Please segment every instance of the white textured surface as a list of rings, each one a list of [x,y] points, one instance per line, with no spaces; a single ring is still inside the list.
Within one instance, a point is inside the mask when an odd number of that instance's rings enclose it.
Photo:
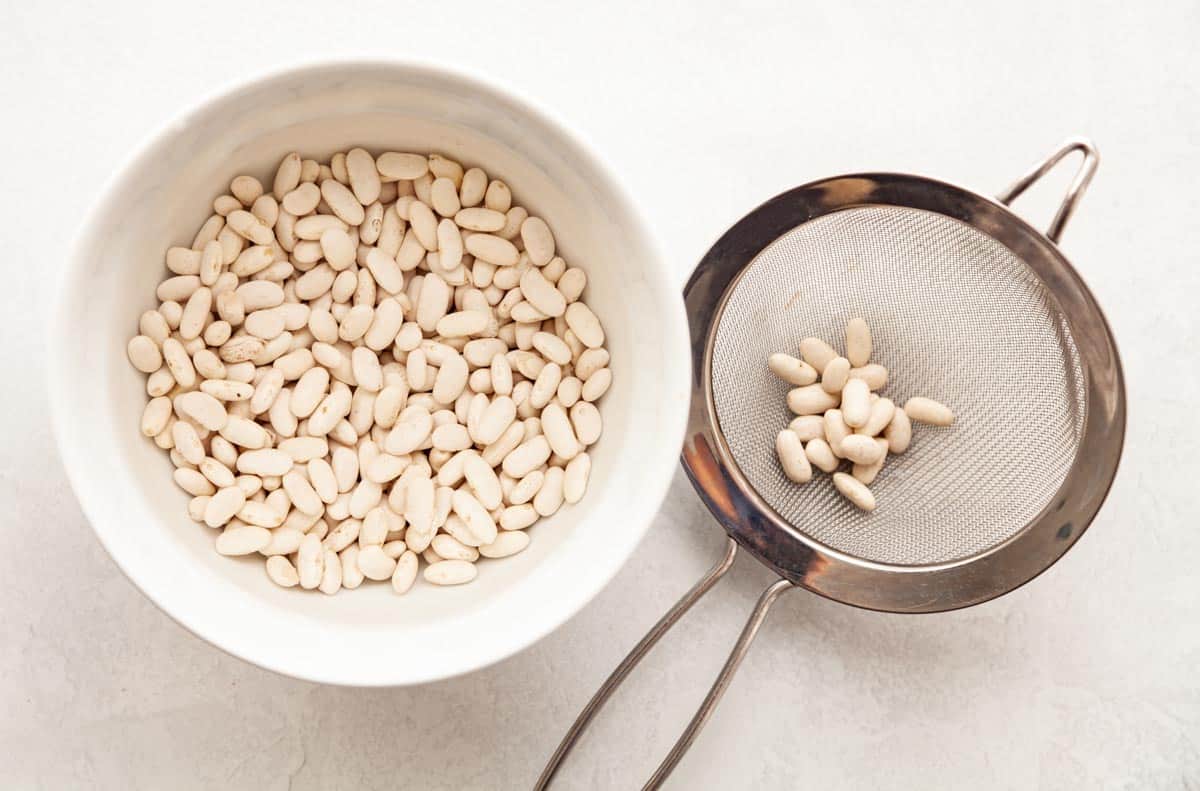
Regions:
[[[444,56],[490,74],[549,107],[591,139],[642,202],[683,279],[712,239],[747,208],[800,181],[856,169],[910,170],[995,192],[1067,134],[1089,133],[1103,151],[1100,173],[1066,234],[1065,248],[1106,307],[1124,356],[1131,401],[1127,452],[1110,501],[1089,533],[1058,567],[1012,595],[969,611],[925,618],[856,612],[800,593],[779,602],[722,707],[670,784],[676,788],[1181,788],[1200,784],[1200,532],[1194,523],[1198,433],[1193,419],[1200,288],[1195,177],[1200,170],[1195,8],[1179,2],[1139,14],[1135,5],[1008,3],[944,11],[881,3],[747,9],[734,4],[665,4],[651,12],[605,5],[552,4],[479,16],[448,4],[361,3],[344,10],[309,2],[104,5],[81,8],[8,4],[0,9],[0,95],[3,99],[5,275],[0,467],[5,545],[0,555],[0,777],[16,788],[526,788],[576,711],[617,660],[719,551],[721,538],[681,476],[640,553],[580,616],[532,649],[483,673],[422,688],[377,692],[317,687],[273,676],[213,650],[164,617],[123,579],[92,537],[66,485],[49,436],[40,352],[55,274],[76,219],[140,137],[219,85],[279,63],[332,54]],[[769,574],[741,561],[726,582],[676,630],[616,699],[563,773],[562,788],[632,788],[667,750]],[[1019,207],[1044,222],[1063,174]]]

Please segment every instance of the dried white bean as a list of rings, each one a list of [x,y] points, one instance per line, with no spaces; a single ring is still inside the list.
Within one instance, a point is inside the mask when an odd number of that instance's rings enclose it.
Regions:
[[[531,501],[544,482],[544,473],[540,470],[534,470],[515,483],[507,498],[510,505],[518,505]]]
[[[464,240],[466,251],[475,257],[499,267],[514,267],[518,262],[520,254],[516,247],[507,239],[498,235],[482,233],[474,233]]]
[[[896,411],[894,403],[889,398],[879,398],[872,403],[867,421],[864,425],[856,429],[856,433],[874,437],[880,434],[891,422]]]
[[[501,512],[499,524],[506,531],[516,531],[523,530],[535,523],[540,516],[534,506],[528,502],[507,507]]]
[[[430,189],[431,206],[436,212],[444,217],[453,217],[462,207],[455,184],[450,178],[440,177],[434,180]]]
[[[587,305],[582,302],[574,302],[567,306],[564,316],[568,326],[571,330],[586,347],[595,349],[603,346],[605,336],[599,320]]]
[[[835,472],[833,476],[834,485],[838,491],[860,509],[870,512],[874,510],[876,506],[875,497],[867,486],[847,473]]]
[[[284,195],[297,187],[300,183],[303,169],[302,160],[297,152],[291,152],[284,156],[277,168],[273,182],[273,194],[278,199],[282,199]]]
[[[540,218],[531,216],[524,220],[521,226],[520,233],[525,249],[534,265],[540,267],[546,265],[554,257],[555,247],[555,241],[549,226]]]
[[[828,362],[822,374],[821,387],[827,392],[833,394],[840,393],[847,382],[851,366],[849,360],[844,357],[839,356]]]
[[[807,442],[815,438],[823,438],[825,434],[824,423],[822,416],[818,415],[802,415],[795,418],[789,423],[788,428],[797,434],[801,441]]]
[[[570,419],[566,411],[560,404],[552,401],[546,405],[541,414],[543,432],[553,453],[566,460],[573,459],[583,448],[576,435]]]
[[[286,517],[266,502],[260,502],[251,500],[243,504],[237,515],[238,519],[248,524],[268,528],[278,527]]]
[[[884,434],[889,446],[889,452],[895,454],[902,454],[907,450],[911,442],[912,431],[909,417],[905,409],[894,408],[891,420],[887,426]]]
[[[328,595],[336,594],[341,587],[342,581],[340,557],[333,551],[326,548],[323,553],[323,566],[322,577],[318,587],[320,591]]]
[[[259,553],[268,556],[292,554],[297,550],[305,535],[304,531],[297,527],[287,525],[286,520],[284,525],[271,530],[271,541]]]
[[[475,496],[463,489],[459,489],[454,492],[452,502],[453,511],[464,523],[469,534],[471,540],[463,542],[475,546],[490,543],[495,539],[497,532],[497,527],[489,511]]]
[[[241,303],[241,310],[245,313],[263,310],[269,307],[276,307],[283,304],[283,289],[280,284],[265,280],[255,280],[250,282],[241,284],[235,292]]]
[[[250,409],[252,414],[260,415],[268,411],[282,389],[284,380],[282,371],[275,368],[270,368],[258,383],[250,400]]]
[[[194,469],[182,467],[174,470],[173,477],[177,485],[192,496],[210,496],[217,492],[215,488],[201,473]]]
[[[851,365],[855,367],[865,366],[869,361],[872,350],[872,340],[869,328],[864,319],[855,317],[851,319],[847,324],[845,333],[846,355]]]
[[[160,433],[167,427],[172,411],[172,402],[167,397],[157,397],[150,400],[143,411],[140,426],[143,436],[152,437]]]
[[[299,472],[292,470],[282,476],[282,486],[290,498],[294,507],[307,514],[320,515],[324,510],[324,503],[306,477]]]
[[[810,463],[828,474],[836,470],[839,465],[839,461],[827,441],[821,437],[813,437],[805,446],[805,454]]]
[[[549,444],[544,436],[538,435],[522,443],[504,457],[502,465],[504,472],[515,478],[520,478],[538,468],[549,459],[551,451]]]
[[[192,465],[197,465],[204,458],[205,452],[201,439],[193,425],[181,419],[171,424],[171,429],[173,441],[173,447],[180,452],[185,459]]]
[[[823,418],[825,437],[832,450],[839,458],[843,457],[840,446],[842,441],[852,433],[852,429],[845,423],[843,415],[840,409],[831,409],[826,411]]]
[[[564,470],[559,467],[551,467],[546,470],[543,484],[533,499],[532,503],[536,511],[540,516],[547,517],[553,515],[562,505],[564,498]]]
[[[321,539],[314,533],[309,532],[304,538],[297,551],[297,570],[300,584],[303,589],[316,589],[323,578],[324,566],[324,548],[321,543]]]
[[[800,349],[802,359],[807,363],[819,374],[823,373],[827,364],[840,355],[827,343],[819,338],[808,337],[801,340]]]
[[[434,537],[430,547],[442,558],[449,560],[461,560],[473,562],[481,556],[476,548],[463,544],[448,534],[439,534]]]
[[[463,206],[476,206],[483,201],[488,184],[488,177],[482,169],[474,167],[467,170],[463,175],[460,186],[461,202]]]
[[[454,217],[454,222],[462,228],[474,232],[490,233],[498,231],[504,227],[506,219],[504,213],[487,208],[463,208]]]
[[[443,404],[452,404],[463,391],[466,386],[469,373],[468,363],[458,354],[454,353],[444,358],[434,382],[433,395],[436,402]]]
[[[875,438],[858,434],[851,434],[840,441],[840,450],[843,457],[856,464],[862,464],[869,465],[879,461],[885,452],[876,441]]]
[[[560,383],[559,387],[556,394],[557,399],[564,407],[571,408],[580,400],[582,393],[582,382],[577,377],[571,376],[565,376]]]
[[[533,348],[539,352],[548,360],[562,366],[568,365],[572,358],[571,350],[561,338],[549,332],[535,332],[532,341]]]
[[[886,385],[888,377],[888,370],[883,366],[876,363],[871,363],[861,367],[852,368],[849,375],[851,379],[861,379],[867,382],[869,389],[873,391],[882,389]]]
[[[299,575],[288,559],[282,555],[274,555],[266,559],[266,571],[271,581],[280,586],[287,588],[294,587],[299,584]]]
[[[391,580],[393,591],[398,594],[404,594],[413,586],[417,573],[419,564],[418,555],[409,549],[403,553],[396,561]]]
[[[380,175],[373,157],[362,148],[355,148],[347,152],[345,161],[348,179],[354,195],[362,205],[366,206],[376,201],[379,197],[381,186]]]
[[[805,483],[812,479],[812,468],[806,455],[804,447],[799,437],[789,429],[784,429],[777,434],[775,446],[776,454],[785,473],[790,480],[797,483]]]
[[[866,382],[860,379],[852,379],[846,383],[842,392],[841,407],[842,416],[848,426],[852,428],[858,428],[865,425],[870,415],[871,405],[869,396],[870,392]]]
[[[428,410],[420,406],[409,406],[402,411],[396,423],[385,441],[384,447],[387,452],[396,455],[402,455],[418,449],[425,440],[431,434],[433,426],[433,419]]]
[[[365,577],[374,580],[387,580],[391,578],[396,568],[397,562],[386,554],[381,546],[370,545],[359,549],[357,559],[358,567]]]
[[[511,193],[507,185],[502,180],[492,180],[489,184],[485,193],[484,204],[487,208],[501,213],[509,211],[511,207],[512,198]]]
[[[342,521],[321,540],[323,548],[336,552],[340,552],[358,539],[362,525],[361,521],[356,518],[347,518]]]
[[[429,169],[428,160],[424,155],[405,153],[388,152],[379,156],[376,162],[376,167],[382,176],[390,180],[413,180],[425,175]]]
[[[268,440],[268,435],[265,429],[254,421],[235,415],[230,415],[226,424],[219,432],[221,436],[232,443],[248,450],[257,450],[265,447]]]
[[[428,204],[420,200],[411,203],[408,208],[410,228],[416,239],[426,251],[437,251],[437,231],[438,219]]]
[[[551,402],[555,395],[562,378],[562,367],[555,363],[548,363],[538,372],[529,395],[530,405],[536,409],[541,409]]]
[[[872,484],[884,465],[888,452],[888,444],[885,438],[876,437],[872,439],[880,449],[877,460],[869,464],[854,463],[852,470],[853,477],[868,486]]]
[[[358,546],[351,545],[340,552],[338,556],[338,561],[341,568],[341,584],[344,589],[356,589],[361,585],[365,578],[358,566],[357,559],[359,550]]]
[[[563,496],[566,503],[573,504],[579,502],[585,494],[591,468],[591,460],[589,454],[582,452],[569,461],[564,470],[563,485]]]
[[[382,485],[398,478],[411,463],[411,458],[407,455],[398,456],[388,453],[380,453],[372,459],[364,468],[364,477],[368,480]]]
[[[424,476],[414,475],[404,486],[404,502],[403,515],[408,525],[405,535],[405,540],[408,547],[415,552],[424,551],[429,545],[435,531],[433,519],[435,492],[432,480]]]
[[[472,581],[478,574],[475,564],[464,560],[442,560],[427,566],[423,573],[424,579],[433,584],[443,586],[463,584]]]
[[[264,191],[262,184],[254,177],[246,175],[240,175],[231,180],[230,191],[244,206],[250,206]]]
[[[530,541],[528,534],[517,530],[507,530],[498,535],[492,543],[478,547],[478,551],[481,556],[488,558],[502,558],[517,554],[522,551],[529,545]]]
[[[586,382],[592,375],[609,365],[610,355],[606,349],[600,348],[598,349],[587,349],[579,355],[575,368],[575,374],[581,381]]]
[[[239,512],[246,502],[246,496],[241,489],[236,485],[220,489],[211,496],[206,506],[204,514],[204,521],[210,527],[214,528],[223,526]]]
[[[235,556],[251,554],[259,551],[269,543],[271,536],[270,531],[260,526],[248,525],[231,525],[223,530],[218,536],[215,543],[216,551],[222,555]]]
[[[921,397],[912,397],[905,402],[904,411],[912,421],[938,426],[950,426],[954,420],[954,414],[948,407],[932,399]]]
[[[188,389],[194,385],[196,377],[195,369],[189,354],[180,342],[174,338],[168,338],[163,342],[162,351],[162,358],[175,381],[183,388]]]
[[[275,449],[246,450],[238,457],[237,468],[239,472],[262,476],[281,476],[287,473],[293,466],[293,460],[288,454],[281,450]]]
[[[340,181],[336,179],[322,181],[320,186],[321,196],[335,216],[350,226],[357,226],[363,221],[365,214],[363,206],[351,191]]]

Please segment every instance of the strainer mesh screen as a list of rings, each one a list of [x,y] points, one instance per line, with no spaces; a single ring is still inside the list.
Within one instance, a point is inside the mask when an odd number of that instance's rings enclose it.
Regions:
[[[758,494],[796,529],[837,550],[871,561],[910,565],[946,562],[978,553],[1017,533],[1049,502],[1073,463],[1085,410],[1084,384],[1075,347],[1066,324],[1038,277],[1004,245],[956,220],[919,210],[871,206],[835,212],[796,227],[765,248],[736,281],[717,328],[712,358],[712,383],[718,423],[738,467]],[[854,315],[867,319],[874,338],[873,362],[883,363],[891,374],[883,393],[901,406],[909,396],[925,395],[951,406],[958,418],[949,429],[916,425],[908,453],[891,457],[871,487],[879,504],[871,515],[859,511],[836,494],[830,476],[815,470],[812,482],[798,486],[785,478],[774,456],[774,435],[794,417],[785,406],[788,386],[768,372],[766,358],[778,350],[797,355],[801,337],[820,336],[844,353],[844,323]]]

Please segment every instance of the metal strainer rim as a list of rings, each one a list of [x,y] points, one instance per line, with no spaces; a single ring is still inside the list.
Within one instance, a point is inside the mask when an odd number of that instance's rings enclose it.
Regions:
[[[1053,242],[997,201],[938,180],[897,173],[866,173],[833,177],[795,188],[759,206],[727,231],[702,260],[685,289],[693,346],[693,396],[683,462],[696,490],[728,533],[766,565],[798,585],[838,601],[866,608],[900,612],[941,611],[978,603],[1015,589],[1052,565],[1087,528],[1112,484],[1123,443],[1125,416],[1124,384],[1115,344],[1103,313],[1088,289]],[[965,224],[1004,245],[1040,277],[1078,339],[1085,390],[1085,411],[1076,458],[1059,490],[1041,512],[1009,538],[972,555],[940,563],[905,566],[874,561],[846,554],[797,530],[759,495],[739,468],[720,429],[712,386],[712,357],[717,327],[735,287],[759,253],[783,234],[818,217],[850,208],[887,207],[928,211]],[[1088,470],[1081,470],[1080,458],[1089,458]]]

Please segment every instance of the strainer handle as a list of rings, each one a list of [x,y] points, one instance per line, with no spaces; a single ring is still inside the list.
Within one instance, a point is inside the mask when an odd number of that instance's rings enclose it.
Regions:
[[[535,791],[544,791],[550,784],[561,765],[594,717],[632,670],[671,627],[724,576],[731,566],[736,555],[737,543],[728,538],[723,556],[650,630],[629,653],[603,683],[578,716],[547,763],[535,785]],[[746,653],[769,608],[779,594],[793,586],[782,578],[764,591],[716,680],[694,716],[667,756],[644,787],[644,791],[659,788],[683,756],[711,715]]]
[[[668,755],[643,787],[643,791],[652,791],[659,788],[682,758],[712,714],[745,656],[770,607],[781,594],[795,587],[788,581],[781,578],[764,590],[760,596],[735,645],[705,698]]]
[[[1007,206],[1069,154],[1075,151],[1083,152],[1083,160],[1059,208],[1046,232],[1046,236],[1057,245],[1065,226],[1075,209],[1076,205],[1088,186],[1097,168],[1099,161],[1099,152],[1091,141],[1083,137],[1074,137],[1068,139],[1051,155],[1033,167],[1024,175],[998,196],[998,201]]]

